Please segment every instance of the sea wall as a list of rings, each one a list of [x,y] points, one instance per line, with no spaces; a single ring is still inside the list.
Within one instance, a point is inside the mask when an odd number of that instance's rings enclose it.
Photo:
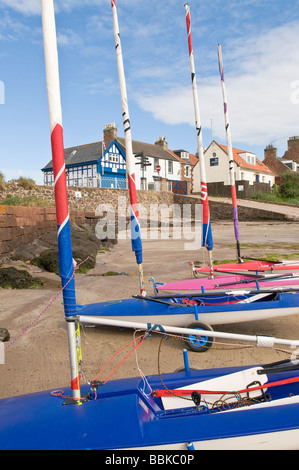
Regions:
[[[53,188],[45,187],[38,187],[28,190],[13,185],[0,192],[0,256],[6,255],[20,245],[29,243],[44,234],[56,229],[56,214],[54,204],[54,193]],[[81,188],[68,188],[68,197],[70,212],[70,221],[80,226],[86,223],[96,225],[99,218],[105,216],[105,208],[109,207],[115,210],[117,224],[117,215],[119,211],[123,217],[125,212],[128,219],[129,213],[129,195],[127,190],[113,189]],[[191,218],[200,220],[200,196],[186,196],[176,195],[170,192],[138,191],[138,202],[141,214],[148,218],[151,217],[153,207],[159,208],[163,207],[170,208],[169,217],[171,217],[171,210],[174,206],[179,207],[183,215],[183,208],[189,206]],[[261,210],[256,208],[238,207],[239,221],[285,220],[286,216],[267,210]],[[3,202],[8,195],[22,197],[37,197],[45,200],[54,206],[45,208],[3,205]],[[232,206],[228,203],[210,201],[211,221],[222,220],[232,220]],[[163,216],[160,214],[160,222],[163,223]]]
[[[30,243],[35,239],[46,233],[55,230],[57,226],[56,221],[56,215],[55,208],[43,208],[17,207],[0,205],[0,256],[8,255],[12,251],[20,245]],[[72,210],[70,213],[70,219],[71,223],[75,223],[80,226],[87,223],[92,224],[96,222],[93,211],[92,213],[81,211]]]

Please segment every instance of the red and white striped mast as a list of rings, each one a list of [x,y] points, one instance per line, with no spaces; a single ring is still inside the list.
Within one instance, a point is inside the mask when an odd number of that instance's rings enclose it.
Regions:
[[[49,112],[51,139],[52,156],[54,177],[54,185],[56,209],[59,262],[59,270],[63,291],[63,299],[65,315],[67,321],[71,374],[71,379],[72,397],[80,404],[80,379],[78,368],[77,346],[80,338],[77,333],[76,322],[73,316],[76,315],[76,303],[73,259],[71,241],[70,220],[69,216],[65,167],[63,133],[58,57],[54,5],[53,0],[41,0],[42,19],[46,76]]]
[[[131,128],[129,112],[126,85],[120,37],[118,20],[116,4],[116,0],[111,0],[115,43],[119,80],[122,112],[126,152],[126,163],[131,209],[131,234],[132,248],[135,254],[139,272],[140,293],[144,295],[145,293],[143,277],[142,254],[142,245],[140,229],[140,219],[137,201],[137,196],[135,174],[133,149],[132,144]]]
[[[196,77],[194,59],[191,30],[190,8],[187,2],[185,6],[188,41],[189,55],[191,74],[192,87],[194,107],[196,132],[197,136],[197,152],[199,159],[201,183],[201,194],[202,216],[202,247],[206,247],[209,255],[210,273],[211,277],[214,277],[214,272],[212,258],[213,240],[210,219],[210,212],[209,208],[207,184],[205,167],[204,156],[204,151],[202,135],[202,129],[200,115]]]

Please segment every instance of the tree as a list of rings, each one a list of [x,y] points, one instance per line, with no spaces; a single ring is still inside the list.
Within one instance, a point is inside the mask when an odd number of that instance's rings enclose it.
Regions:
[[[282,198],[299,198],[299,173],[293,172],[289,172],[282,175],[281,180],[281,186],[280,190]]]

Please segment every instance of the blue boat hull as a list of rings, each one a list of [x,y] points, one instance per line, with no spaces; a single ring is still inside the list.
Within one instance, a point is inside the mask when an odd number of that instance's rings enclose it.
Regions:
[[[85,305],[77,310],[77,315],[82,316],[98,317],[122,320],[156,323],[168,326],[186,327],[196,320],[211,325],[215,325],[235,323],[299,314],[299,292],[287,293],[283,293],[269,294],[269,296],[247,303],[239,303],[238,300],[245,300],[251,296],[232,295],[230,296],[189,296],[192,300],[197,299],[199,305],[190,305],[179,303],[170,303],[172,298],[163,298],[163,303],[157,302],[156,299],[150,300],[135,298],[97,303]]]
[[[192,443],[195,449],[203,449],[207,446],[214,448],[237,448],[240,441],[243,448],[280,448],[284,449],[299,448],[299,403],[260,409],[256,405],[233,411],[222,411],[211,413],[204,407],[200,411],[194,406],[186,408],[165,411],[161,404],[161,399],[142,394],[143,383],[139,377],[109,382],[98,390],[98,396],[80,405],[74,404],[64,406],[62,398],[51,395],[50,391],[0,400],[0,449],[5,450],[44,450],[125,449],[176,449],[187,450],[188,443]],[[182,372],[163,375],[163,381],[167,388],[185,387],[189,384],[236,372],[242,368],[220,369]],[[299,394],[299,383],[295,383],[267,389],[273,400]],[[297,376],[298,371],[274,373],[269,380],[278,381]],[[163,388],[159,376],[153,376],[147,378],[153,390]],[[71,394],[70,390],[66,389],[63,394]],[[83,388],[83,393],[89,390]]]

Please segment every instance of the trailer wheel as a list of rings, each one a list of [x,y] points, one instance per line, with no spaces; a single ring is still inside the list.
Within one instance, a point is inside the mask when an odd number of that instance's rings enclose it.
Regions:
[[[190,334],[188,334],[184,336],[184,340],[187,346],[191,351],[196,352],[205,352],[212,346],[214,339],[214,338],[203,335],[202,336],[198,336]],[[194,322],[187,327],[189,329],[199,329],[209,331],[213,331],[212,327],[209,325],[198,322]]]

